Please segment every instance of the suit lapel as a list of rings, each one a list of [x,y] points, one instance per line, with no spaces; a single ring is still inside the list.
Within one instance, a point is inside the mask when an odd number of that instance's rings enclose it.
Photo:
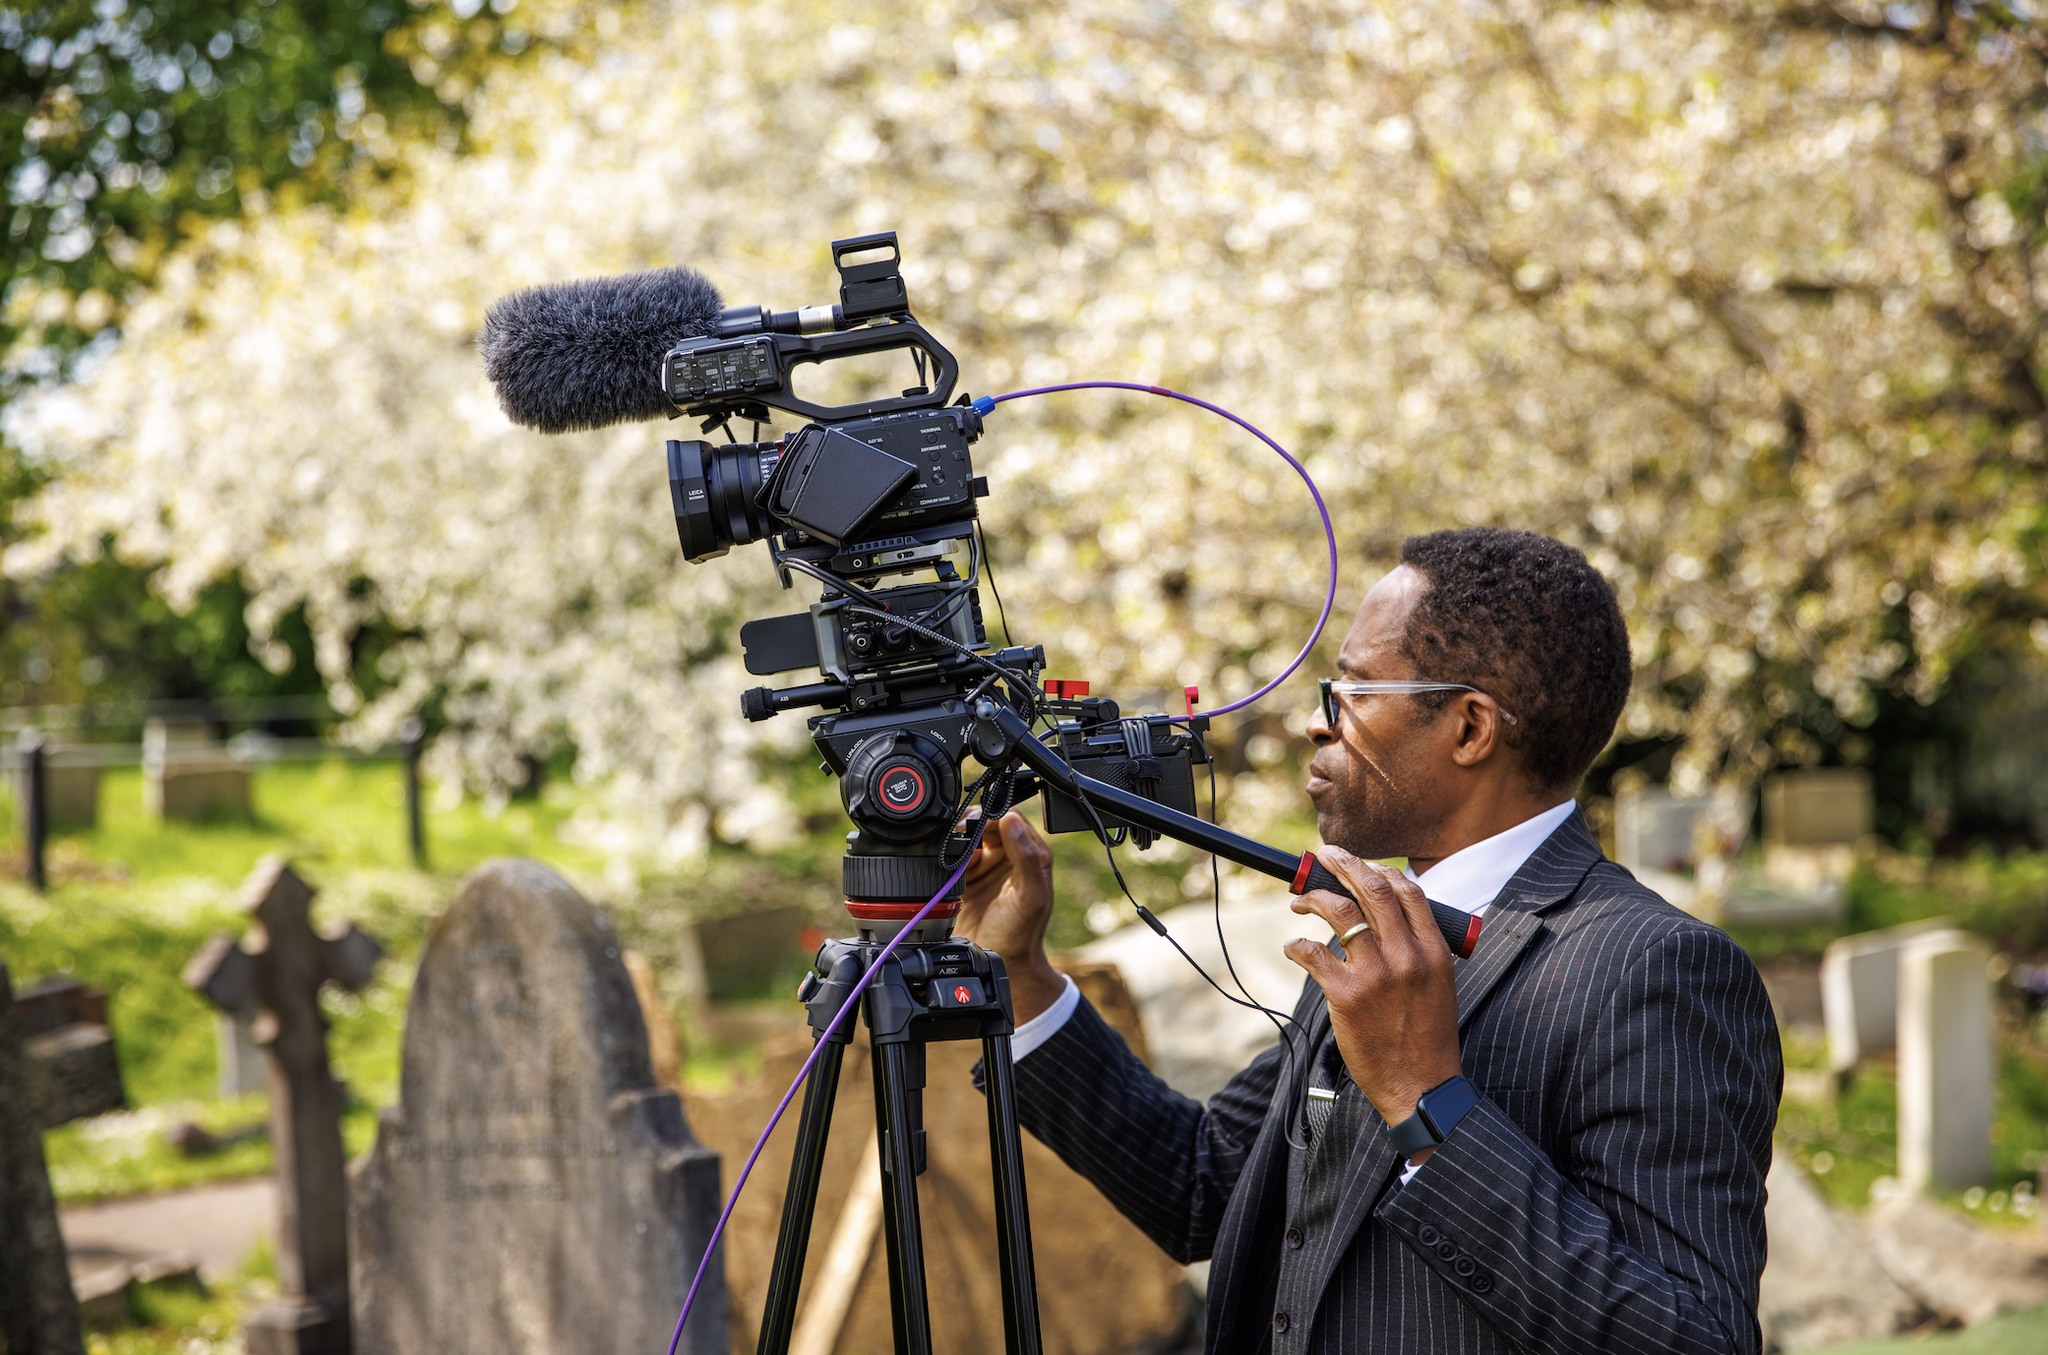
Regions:
[[[1472,955],[1454,962],[1461,1032],[1495,986],[1509,973],[1530,942],[1543,931],[1542,914],[1569,900],[1602,855],[1580,812],[1576,810],[1529,858],[1489,907]],[[1367,1105],[1361,1133],[1333,1220],[1329,1244],[1320,1252],[1316,1292],[1322,1293],[1342,1255],[1402,1165],[1385,1121]]]

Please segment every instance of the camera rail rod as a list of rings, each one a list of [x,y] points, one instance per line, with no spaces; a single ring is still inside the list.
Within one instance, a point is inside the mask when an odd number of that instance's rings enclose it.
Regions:
[[[1012,755],[1053,787],[1069,795],[1113,809],[1127,821],[1286,882],[1294,895],[1322,889],[1355,899],[1343,882],[1311,853],[1294,854],[1154,802],[1145,797],[1079,773],[1039,741],[1013,709],[985,697],[975,707],[982,728],[999,735],[985,751],[996,761]],[[1462,958],[1470,955],[1481,930],[1481,917],[1430,899],[1429,912],[1452,952]]]

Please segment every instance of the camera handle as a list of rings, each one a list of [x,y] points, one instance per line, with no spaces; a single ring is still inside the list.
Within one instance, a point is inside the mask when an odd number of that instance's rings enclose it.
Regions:
[[[1028,725],[1009,707],[985,696],[975,706],[974,752],[985,764],[995,765],[1010,758],[1021,762],[1046,782],[1065,793],[1110,808],[1127,821],[1286,882],[1294,895],[1321,889],[1354,898],[1343,882],[1311,853],[1292,854],[1075,771],[1033,735]],[[1480,934],[1482,918],[1431,899],[1428,903],[1435,924],[1454,955],[1469,958]]]

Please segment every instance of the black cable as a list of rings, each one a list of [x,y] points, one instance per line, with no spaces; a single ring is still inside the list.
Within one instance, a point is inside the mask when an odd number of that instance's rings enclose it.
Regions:
[[[1195,971],[1227,1001],[1239,1006],[1262,1011],[1279,1028],[1285,1068],[1284,1084],[1291,1089],[1295,1082],[1296,1052],[1294,1040],[1280,1024],[1284,1020],[1305,1041],[1306,1033],[1290,1015],[1283,1015],[1251,998],[1247,990],[1243,999],[1231,995],[1190,955],[1151,912],[1136,900],[1120,870],[1106,826],[1082,787],[1077,783],[1075,797],[1088,814],[1098,839],[1104,846],[1111,870],[1123,894],[1149,928],[1168,942]],[[1305,1142],[1296,1143],[1290,1124],[1286,1130],[1288,1144],[1302,1151],[1308,1150]],[[1304,1083],[1309,1051],[1304,1050],[1301,1056]],[[1220,874],[1218,885],[1220,934]]]
[[[950,637],[904,618],[898,617],[877,606],[853,604],[846,609],[862,615],[868,615],[902,627],[942,645],[1002,676],[1017,689],[1013,694],[1034,717],[1038,705],[1034,686],[1017,672],[973,650]]]
[[[1212,912],[1220,949],[1231,977],[1246,998],[1255,1001],[1235,969],[1229,951],[1220,915],[1220,858],[1211,852],[1212,885]],[[1188,730],[1207,764],[1210,798],[1210,821],[1216,823],[1218,815],[1218,799],[1215,763],[1201,734],[1191,724]],[[1265,1012],[1281,1037],[1288,1042],[1291,1055],[1293,1037],[1284,1029],[1272,1010],[1261,1005],[1261,1010]],[[1294,1141],[1294,1117],[1290,1116],[1282,1130],[1290,1145],[1306,1153],[1307,1143]],[[1306,1077],[1300,1097],[1305,1109],[1306,1090]],[[1302,1068],[1307,1069],[1310,1051],[1305,1051]],[[1291,1080],[1294,1066],[1291,1057],[1288,1062],[1288,1072]],[[1294,1089],[1290,1086],[1287,1097],[1291,1102],[1295,1099]]]
[[[826,586],[833,588],[848,596],[864,602],[873,607],[882,609],[883,605],[877,594],[830,573],[794,556],[782,556],[777,563],[797,570]]]
[[[1014,641],[1007,619],[999,589],[996,582],[992,557],[989,553],[981,523],[977,518],[974,527],[974,531],[981,544],[980,556],[986,562],[984,567],[998,611],[999,621],[1002,627],[1005,646],[1013,645]]]

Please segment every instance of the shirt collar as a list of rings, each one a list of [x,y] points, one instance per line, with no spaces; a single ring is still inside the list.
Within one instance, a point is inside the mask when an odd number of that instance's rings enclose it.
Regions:
[[[1442,859],[1419,876],[1404,866],[1404,874],[1422,886],[1428,898],[1473,913],[1483,913],[1515,874],[1576,808],[1576,800],[1569,799],[1493,836],[1463,848]]]

